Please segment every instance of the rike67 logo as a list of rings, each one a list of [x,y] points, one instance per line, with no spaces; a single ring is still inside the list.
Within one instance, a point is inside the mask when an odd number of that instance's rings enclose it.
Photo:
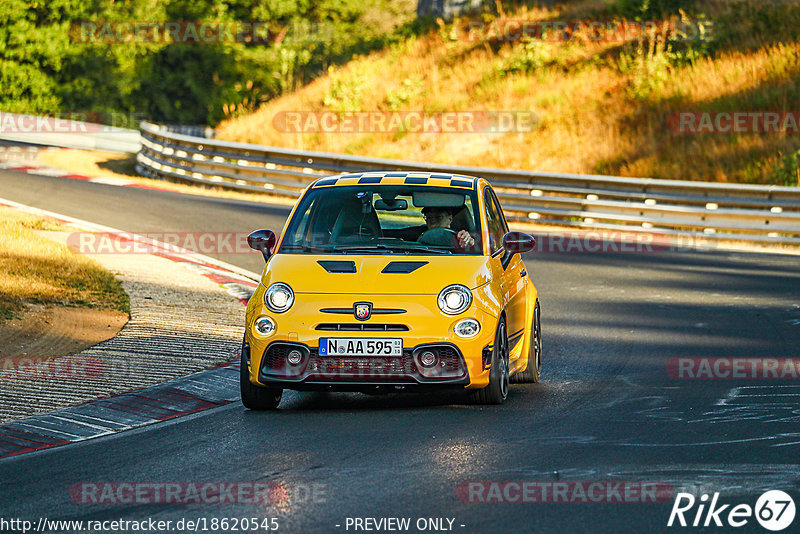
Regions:
[[[794,520],[796,511],[795,504],[791,496],[781,490],[770,490],[760,496],[753,507],[748,504],[740,504],[733,506],[729,504],[718,505],[719,493],[715,492],[709,503],[709,495],[703,494],[698,500],[691,493],[678,493],[671,511],[667,526],[698,527],[722,527],[727,526],[737,528],[745,526],[755,517],[756,521],[765,529],[772,531],[781,531],[790,526]]]

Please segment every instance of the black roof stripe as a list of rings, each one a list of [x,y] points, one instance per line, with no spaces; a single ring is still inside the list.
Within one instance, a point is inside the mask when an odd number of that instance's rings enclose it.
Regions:
[[[477,183],[477,179],[473,177],[456,174],[451,175],[440,173],[421,173],[417,173],[423,175],[409,176],[410,172],[386,172],[381,174],[374,174],[366,176],[362,173],[352,173],[319,179],[313,186],[323,186],[336,185],[339,180],[347,178],[352,179],[358,179],[357,184],[380,184],[383,178],[405,178],[404,184],[412,184],[426,185],[430,178],[441,179],[449,179],[451,187],[458,187],[473,188]]]
[[[368,177],[363,177],[358,180],[358,184],[379,184],[383,178],[383,176],[366,176]]]

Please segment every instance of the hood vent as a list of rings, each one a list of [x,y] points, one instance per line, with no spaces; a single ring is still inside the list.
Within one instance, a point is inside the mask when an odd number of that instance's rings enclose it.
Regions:
[[[427,261],[392,261],[380,272],[388,274],[408,274],[427,264]]]
[[[332,260],[328,261],[320,260],[317,262],[329,273],[356,273],[356,267],[354,261]]]

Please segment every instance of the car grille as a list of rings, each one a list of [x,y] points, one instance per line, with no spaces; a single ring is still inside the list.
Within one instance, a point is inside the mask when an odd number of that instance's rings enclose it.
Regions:
[[[274,342],[268,347],[262,359],[261,371],[265,376],[290,378],[295,380],[304,378],[317,381],[409,382],[461,378],[466,376],[466,367],[462,357],[455,347],[443,344],[425,345],[414,349],[406,348],[401,356],[319,356],[317,348],[309,348],[301,344],[282,342]],[[414,357],[425,351],[434,352],[438,358],[437,365],[427,368],[419,365]],[[287,361],[288,352],[295,349],[300,350],[303,355],[303,361],[297,365],[290,365]]]
[[[288,353],[292,350],[300,350],[304,357],[304,359],[308,357],[309,352],[307,348],[301,345],[285,343],[272,343],[265,353],[261,365],[261,369],[270,374],[277,374],[285,376],[298,375],[301,370],[300,366],[289,366],[286,360]]]
[[[314,379],[341,381],[340,380],[393,381],[410,381],[412,376],[418,374],[417,367],[411,355],[405,355],[398,357],[350,357],[328,356],[311,356],[307,370]]]
[[[286,345],[279,345],[273,344],[265,353],[262,363],[262,367],[272,369],[281,369],[285,366],[286,360],[290,347]]]
[[[409,331],[408,325],[398,324],[366,323],[323,323],[316,326],[316,330],[323,331],[354,331],[377,332],[388,332]]]

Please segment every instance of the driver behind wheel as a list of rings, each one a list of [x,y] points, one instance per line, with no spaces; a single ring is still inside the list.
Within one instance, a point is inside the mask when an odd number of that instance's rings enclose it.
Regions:
[[[457,233],[450,228],[454,214],[452,209],[445,207],[426,207],[422,209],[422,214],[425,220],[427,228],[421,235],[418,240],[421,243],[437,246],[452,247],[456,246],[461,249],[465,249],[471,247],[475,244],[475,240],[466,230],[462,230]]]

